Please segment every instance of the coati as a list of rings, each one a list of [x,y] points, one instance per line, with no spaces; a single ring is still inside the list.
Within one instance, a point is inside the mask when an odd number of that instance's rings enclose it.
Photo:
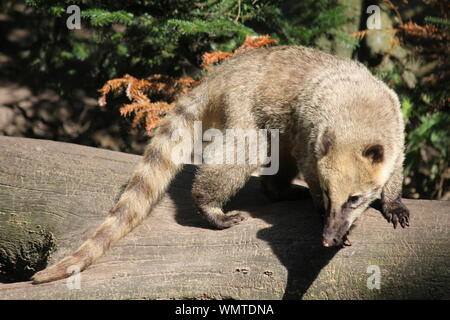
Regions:
[[[381,210],[388,222],[405,227],[409,225],[409,211],[401,201],[402,165],[404,158],[404,125],[397,95],[381,81],[377,79],[360,63],[328,54],[314,49],[297,46],[277,46],[256,49],[231,57],[216,67],[200,85],[178,99],[172,113],[166,117],[147,146],[142,162],[137,167],[120,199],[94,234],[70,256],[33,276],[33,283],[42,283],[68,277],[75,266],[82,271],[95,261],[113,244],[142,222],[182,166],[171,159],[171,152],[177,142],[171,140],[172,133],[179,128],[193,131],[193,122],[200,119],[204,127],[260,129],[261,128],[280,129],[280,168],[276,176],[262,176],[264,189],[272,199],[281,200],[290,193],[289,187],[293,178],[301,171],[307,184],[315,206],[324,213],[323,246],[340,246],[346,243],[346,237],[352,224],[375,199],[381,199]],[[193,200],[200,214],[216,228],[228,228],[242,221],[244,216],[238,212],[224,213],[222,207],[247,181],[252,173],[258,168],[258,164],[230,165],[204,165],[198,169],[192,188]]]

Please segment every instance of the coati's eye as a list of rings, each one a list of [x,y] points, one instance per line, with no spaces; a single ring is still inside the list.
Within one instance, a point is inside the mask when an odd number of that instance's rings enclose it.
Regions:
[[[351,206],[355,206],[356,205],[360,202],[361,196],[357,195],[352,195],[354,196],[350,196],[347,201]]]

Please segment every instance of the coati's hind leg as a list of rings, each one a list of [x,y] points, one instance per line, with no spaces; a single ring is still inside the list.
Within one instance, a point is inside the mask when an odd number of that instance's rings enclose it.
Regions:
[[[244,220],[244,216],[238,212],[232,212],[225,214],[222,209],[223,205],[244,186],[249,179],[251,175],[258,167],[257,165],[251,165],[203,165],[198,171],[195,178],[192,189],[192,196],[195,203],[200,214],[214,226],[220,229],[228,228]]]
[[[308,188],[292,185],[292,180],[298,175],[299,171],[295,158],[289,152],[280,153],[279,162],[279,171],[274,175],[265,175],[261,176],[261,185],[263,193],[270,199],[273,201],[284,201],[304,199],[311,196],[310,195]]]
[[[405,206],[401,200],[401,195],[403,179],[403,173],[402,166],[398,165],[393,174],[387,182],[383,189],[381,197],[382,212],[386,219],[393,224],[395,229],[399,223],[403,228],[409,225],[409,209]]]

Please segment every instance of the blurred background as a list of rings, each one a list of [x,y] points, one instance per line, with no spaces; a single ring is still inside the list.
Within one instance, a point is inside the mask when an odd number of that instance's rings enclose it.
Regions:
[[[141,154],[147,138],[144,128],[132,128],[129,119],[121,117],[116,107],[122,104],[117,100],[105,107],[98,106],[99,90],[108,80],[130,74],[137,78],[145,78],[153,74],[162,74],[176,77],[189,76],[199,80],[206,72],[201,66],[203,53],[216,51],[231,51],[239,47],[247,35],[269,35],[280,44],[305,45],[360,61],[399,94],[407,129],[404,196],[410,198],[441,199],[449,201],[450,108],[449,87],[450,71],[449,52],[450,0],[382,0],[376,1],[354,0],[284,0],[225,0],[187,1],[183,0],[121,1],[43,1],[38,0],[20,1],[3,0],[0,5],[0,135],[17,136],[62,141]],[[73,3],[81,8],[81,29],[68,30],[66,23],[71,14],[65,11]]]

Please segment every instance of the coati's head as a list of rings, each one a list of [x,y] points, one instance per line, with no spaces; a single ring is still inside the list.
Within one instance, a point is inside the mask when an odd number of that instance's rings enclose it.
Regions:
[[[364,140],[360,138],[350,141],[337,137],[327,128],[319,138],[318,148],[317,152],[319,156],[317,162],[319,178],[321,186],[323,203],[325,211],[323,235],[323,246],[347,245],[347,235],[353,223],[369,205],[373,201],[380,196],[382,188],[385,182],[385,148],[381,142],[360,143]]]

